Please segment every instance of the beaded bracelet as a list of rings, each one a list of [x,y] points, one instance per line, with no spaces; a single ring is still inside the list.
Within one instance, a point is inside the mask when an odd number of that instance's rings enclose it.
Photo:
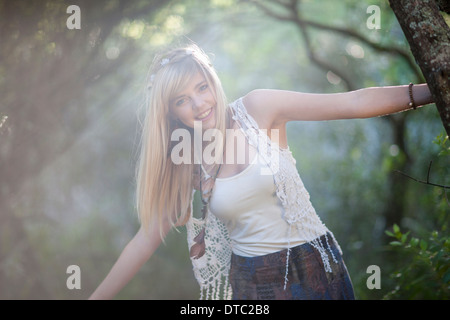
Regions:
[[[414,84],[412,83],[410,83],[409,86],[409,96],[410,98],[409,107],[413,107],[411,108],[416,109],[417,107],[414,100],[413,95],[412,88]]]

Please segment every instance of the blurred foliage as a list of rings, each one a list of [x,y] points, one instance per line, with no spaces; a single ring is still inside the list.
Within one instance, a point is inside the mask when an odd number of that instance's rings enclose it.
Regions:
[[[432,231],[427,238],[418,238],[409,236],[410,232],[402,233],[398,225],[394,225],[393,232],[385,231],[388,235],[396,239],[396,241],[392,241],[390,245],[397,248],[401,257],[402,267],[391,274],[395,284],[395,288],[385,296],[385,299],[433,299],[448,300],[450,296],[450,271],[449,267],[450,253],[450,240],[446,226],[443,231],[445,235],[437,231]]]
[[[435,229],[420,231],[421,237],[411,236],[411,231],[402,231],[396,223],[391,230],[387,230],[386,234],[395,239],[389,243],[396,255],[397,261],[401,261],[390,275],[392,282],[393,289],[384,296],[385,299],[433,299],[448,300],[450,296],[450,240],[448,222],[450,204],[446,189],[450,189],[449,185],[440,185],[436,182],[431,180],[428,174],[427,180],[418,180],[430,186],[440,198],[435,199],[435,209],[431,213],[436,220]],[[448,137],[443,132],[432,142],[441,148],[438,156],[448,160],[450,145]],[[441,178],[446,175],[433,175]],[[431,169],[430,163],[429,174]]]
[[[123,248],[138,228],[134,202],[134,168],[137,155],[147,71],[156,51],[192,40],[199,44],[212,58],[230,102],[257,87],[327,93],[372,86],[403,84],[422,81],[406,58],[395,53],[398,48],[409,53],[409,48],[387,2],[383,0],[300,1],[298,15],[329,27],[326,31],[309,25],[306,30],[311,40],[309,50],[338,69],[333,73],[310,60],[303,34],[297,25],[269,17],[254,1],[220,0],[124,1],[0,0],[0,299],[86,299],[105,276]],[[416,297],[402,292],[406,282],[425,274],[422,267],[402,273],[404,278],[389,278],[388,274],[398,274],[400,257],[387,250],[386,228],[396,224],[429,243],[423,258],[444,249],[442,224],[447,221],[448,208],[444,203],[444,190],[417,183],[396,171],[423,178],[429,163],[433,160],[432,180],[448,185],[448,139],[442,133],[442,126],[436,110],[431,106],[414,111],[376,119],[293,123],[288,125],[288,138],[300,173],[318,213],[340,242],[358,299]],[[167,240],[117,298],[122,299],[196,299],[198,291],[188,256],[184,228],[170,233]],[[382,290],[367,290],[368,265],[379,265],[382,272]],[[81,290],[68,290],[66,268],[73,263],[81,267]],[[68,30],[66,7],[75,4],[81,8],[81,30]],[[381,8],[381,30],[368,30],[366,7],[374,4]],[[279,1],[258,1],[277,14],[290,13]],[[435,241],[430,241],[431,230],[440,230]],[[356,31],[363,39],[353,36],[348,30]],[[344,80],[351,79],[351,87]]]

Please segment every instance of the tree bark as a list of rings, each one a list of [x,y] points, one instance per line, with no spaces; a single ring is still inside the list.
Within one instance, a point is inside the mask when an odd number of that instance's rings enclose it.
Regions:
[[[433,96],[443,124],[447,134],[450,136],[450,29],[441,15],[437,2],[433,0],[389,0],[390,5],[399,22],[411,49],[412,53],[424,75]]]

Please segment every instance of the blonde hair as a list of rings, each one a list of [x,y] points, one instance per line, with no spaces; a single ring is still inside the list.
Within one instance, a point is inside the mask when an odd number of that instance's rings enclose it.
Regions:
[[[146,105],[146,114],[142,131],[141,148],[137,169],[137,190],[136,195],[137,207],[140,223],[147,232],[151,223],[158,223],[162,238],[163,226],[167,221],[173,227],[183,225],[187,222],[192,212],[191,203],[193,188],[193,163],[174,164],[170,157],[171,145],[171,134],[176,128],[176,124],[171,119],[169,113],[169,106],[171,101],[187,84],[199,72],[203,73],[216,100],[216,110],[215,114],[216,128],[222,132],[225,138],[227,101],[220,81],[207,55],[196,44],[173,50],[165,54],[156,56],[149,73],[149,87]]]

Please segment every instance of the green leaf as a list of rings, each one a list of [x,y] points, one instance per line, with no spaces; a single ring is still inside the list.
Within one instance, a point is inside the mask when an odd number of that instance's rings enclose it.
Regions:
[[[428,244],[425,240],[421,239],[423,240],[420,240],[420,248],[424,251],[427,249],[428,245]]]
[[[419,239],[417,238],[413,238],[415,237],[411,238],[410,243],[411,246],[413,247],[417,247],[419,243]]]
[[[395,246],[402,246],[402,243],[398,241],[392,241],[391,243],[390,241],[390,245]]]
[[[407,234],[403,234],[401,237],[401,241],[403,245],[406,241],[408,236]]]
[[[446,249],[450,249],[450,239],[446,239],[445,244],[444,242],[444,246]]]
[[[441,258],[443,254],[443,250],[441,250],[431,259],[432,263],[437,265],[437,268],[439,268],[439,261]]]
[[[400,233],[400,229],[398,225],[396,224],[394,224],[393,227],[394,233]]]
[[[394,233],[391,232],[387,230],[385,232],[388,236],[395,237]]]

